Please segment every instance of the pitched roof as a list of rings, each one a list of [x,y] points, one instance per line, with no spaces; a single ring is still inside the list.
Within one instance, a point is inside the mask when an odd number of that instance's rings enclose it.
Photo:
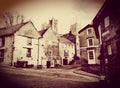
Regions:
[[[30,21],[23,23],[11,26],[12,27],[8,27],[0,28],[0,36],[11,35],[15,33],[17,31],[24,25],[28,23]]]
[[[40,30],[39,32],[42,37],[48,29],[42,29],[44,30]]]
[[[76,36],[71,33],[71,30],[70,32],[61,36],[62,37],[66,38],[71,41],[71,42],[76,43]]]
[[[60,37],[59,40],[61,43],[70,44],[75,44],[73,42],[63,37]]]
[[[78,33],[79,33],[90,27],[93,27],[93,25],[89,24],[88,25],[81,29]]]

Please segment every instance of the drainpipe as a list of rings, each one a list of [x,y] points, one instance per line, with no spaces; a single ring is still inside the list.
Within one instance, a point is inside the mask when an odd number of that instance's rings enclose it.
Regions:
[[[38,38],[38,52],[37,63],[37,67],[39,64],[39,39],[41,38]]]
[[[14,48],[14,35],[12,35],[12,52],[10,65],[13,66],[13,60]]]

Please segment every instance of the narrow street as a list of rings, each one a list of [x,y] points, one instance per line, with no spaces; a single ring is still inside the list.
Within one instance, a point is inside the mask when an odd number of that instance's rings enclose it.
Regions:
[[[6,87],[15,88],[99,88],[99,87],[98,83],[99,84],[97,80],[95,81],[94,79],[94,81],[89,79],[89,77],[87,77],[73,73],[72,72],[71,70],[59,69],[45,69],[39,70],[33,69],[17,68],[13,68],[15,67],[10,68],[2,67],[0,71],[1,76],[0,79],[1,80],[0,84],[2,87],[0,88],[8,88]]]

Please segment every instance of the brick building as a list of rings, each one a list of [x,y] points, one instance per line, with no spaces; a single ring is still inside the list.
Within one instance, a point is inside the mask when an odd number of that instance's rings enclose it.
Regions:
[[[88,64],[99,64],[99,62],[98,57],[100,53],[99,40],[96,38],[94,30],[93,25],[88,24],[88,25],[83,28],[77,33],[79,33],[79,37],[80,41],[79,39],[80,43],[80,53],[81,61],[83,59],[87,61]]]
[[[101,66],[101,75],[105,75],[105,80],[106,78],[107,83],[112,84],[114,84],[114,88],[118,82],[119,85],[119,79],[120,81],[119,77],[120,71],[120,53],[119,55],[120,49],[120,4],[118,0],[117,1],[111,0],[106,0],[106,1],[93,20],[93,22],[97,38],[99,39],[101,46],[101,54],[99,58],[100,58]]]

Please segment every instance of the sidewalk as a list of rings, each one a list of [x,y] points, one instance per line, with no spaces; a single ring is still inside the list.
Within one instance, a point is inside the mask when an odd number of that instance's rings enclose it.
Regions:
[[[72,72],[75,73],[76,73],[76,74],[88,76],[100,79],[100,76],[90,73],[80,70],[80,68],[77,69]]]

